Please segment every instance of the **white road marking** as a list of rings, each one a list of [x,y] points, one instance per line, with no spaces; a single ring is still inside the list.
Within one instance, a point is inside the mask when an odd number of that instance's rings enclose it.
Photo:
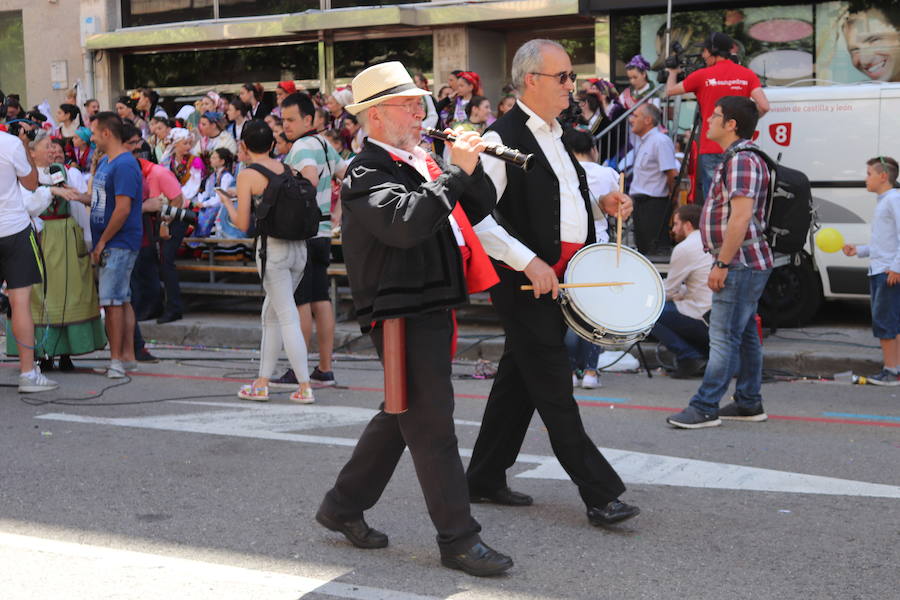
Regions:
[[[313,435],[297,432],[364,424],[376,412],[369,409],[341,406],[325,406],[259,405],[236,406],[230,403],[202,402],[184,402],[195,405],[228,409],[202,412],[123,418],[108,418],[59,413],[41,414],[38,419],[173,431],[351,447],[356,445],[356,438]],[[896,498],[900,498],[900,487],[895,486],[798,473],[607,448],[599,448],[627,483],[773,492]],[[516,462],[537,465],[517,477],[568,481],[568,477],[554,456],[520,454]],[[460,448],[460,455],[471,456],[471,449]]]
[[[438,598],[328,580],[127,550],[117,549],[0,532],[0,557],[23,559],[7,563],[18,565],[2,575],[5,598],[65,597],[70,599],[91,598],[181,598],[226,600],[251,597],[257,600],[295,600],[303,594],[311,593],[354,600],[438,600]],[[347,572],[340,572],[336,577],[344,576]],[[52,594],[59,588],[59,596]]]

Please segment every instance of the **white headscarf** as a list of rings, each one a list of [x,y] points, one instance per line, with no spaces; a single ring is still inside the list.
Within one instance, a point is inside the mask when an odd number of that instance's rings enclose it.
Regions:
[[[188,139],[193,137],[190,131],[187,129],[179,127],[176,127],[171,129],[166,139],[171,144],[179,142],[185,139]]]

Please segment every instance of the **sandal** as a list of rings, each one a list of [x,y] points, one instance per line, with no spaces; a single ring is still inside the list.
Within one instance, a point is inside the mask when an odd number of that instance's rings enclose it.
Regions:
[[[301,390],[297,390],[290,395],[289,399],[293,402],[301,404],[311,404],[315,402],[313,393],[312,388],[308,387]]]
[[[268,402],[269,400],[268,387],[266,386],[255,388],[252,384],[241,386],[237,394],[240,399],[262,402]]]

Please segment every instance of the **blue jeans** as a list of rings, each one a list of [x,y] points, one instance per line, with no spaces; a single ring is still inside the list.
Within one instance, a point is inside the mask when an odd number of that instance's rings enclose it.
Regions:
[[[699,155],[698,167],[699,185],[702,196],[700,200],[701,205],[707,196],[711,187],[713,178],[718,165],[723,161],[724,153],[716,154],[703,154]]]
[[[651,332],[663,345],[675,354],[678,360],[699,359],[705,359],[709,353],[709,328],[703,320],[691,318],[679,312],[673,301],[666,301],[661,315]]]
[[[717,415],[720,401],[728,389],[732,377],[736,372],[737,380],[734,396],[735,402],[748,409],[755,409],[763,402],[760,391],[762,380],[762,350],[755,319],[758,301],[767,283],[771,270],[756,270],[745,267],[731,267],[722,290],[713,294],[709,333],[710,341],[710,355],[700,388],[690,401],[690,405],[705,414]]]
[[[597,370],[599,356],[603,351],[601,347],[586,340],[579,336],[570,329],[566,333],[564,339],[568,354],[572,371],[582,371],[586,369]]]

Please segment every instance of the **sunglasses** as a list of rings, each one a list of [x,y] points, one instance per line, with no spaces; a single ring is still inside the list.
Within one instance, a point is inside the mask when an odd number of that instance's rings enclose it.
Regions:
[[[542,76],[552,77],[557,79],[560,85],[564,85],[566,82],[566,78],[572,82],[576,82],[577,74],[573,71],[566,72],[562,70],[562,72],[551,74],[536,72],[531,72],[530,74]]]

